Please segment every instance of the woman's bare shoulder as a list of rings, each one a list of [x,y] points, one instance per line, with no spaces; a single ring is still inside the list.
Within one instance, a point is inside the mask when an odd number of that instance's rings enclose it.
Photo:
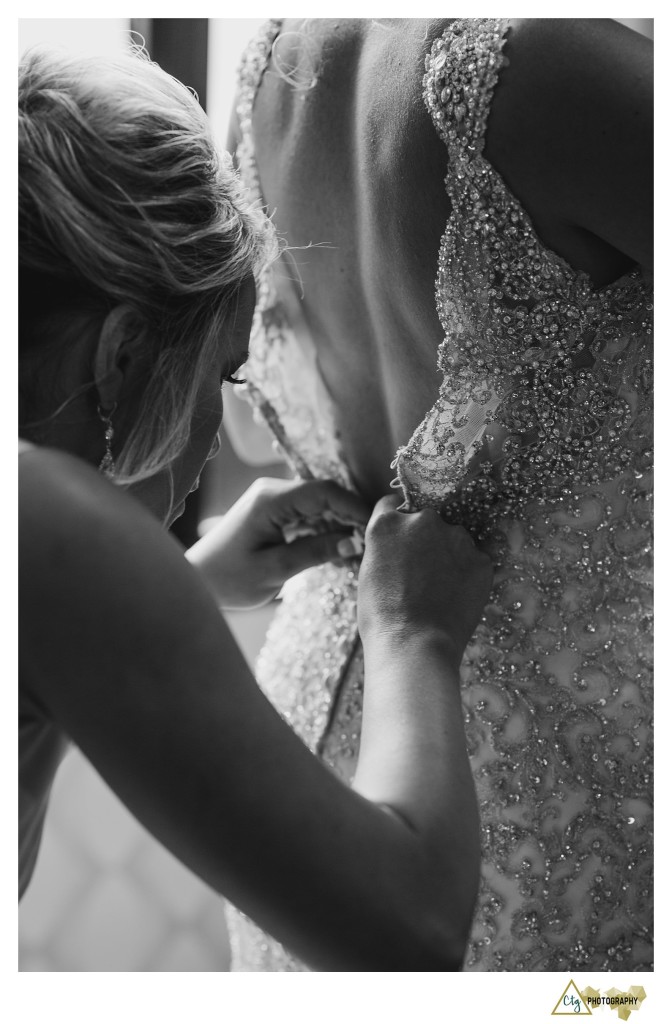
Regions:
[[[537,107],[548,114],[548,98],[562,101],[561,113],[570,101],[579,100],[586,109],[618,103],[619,109],[647,101],[652,70],[653,48],[651,40],[612,19],[570,18],[527,18],[510,20],[506,52],[511,70],[504,73],[510,81],[509,88],[516,88],[526,111]]]
[[[165,546],[175,547],[159,523],[139,502],[83,461],[60,450],[34,447],[19,458],[19,562],[23,610],[27,614],[51,602],[51,614],[56,616],[69,605],[71,613],[77,602],[97,601],[106,587],[106,577],[114,577],[118,585],[126,570],[128,578],[157,571],[165,554]]]
[[[94,670],[100,674],[102,658],[109,676],[126,672],[129,665],[139,665],[152,640],[179,650],[189,637],[207,629],[216,638],[222,619],[199,577],[184,558],[180,545],[138,501],[81,461],[57,450],[37,449],[20,457],[19,488],[19,596],[20,646],[25,678],[47,707],[55,707],[68,695],[83,693]]]
[[[80,539],[99,538],[106,525],[118,524],[120,519],[132,520],[144,514],[137,503],[84,461],[59,449],[33,446],[24,450],[19,460],[19,512],[22,538],[48,543],[50,538],[56,539],[61,532],[75,535]]]
[[[512,20],[505,52],[509,63],[502,69],[491,107],[485,153],[518,195],[523,195],[542,220],[555,218],[591,233],[638,262],[651,263],[651,232],[653,77],[651,40],[610,19],[555,19],[537,18]]]

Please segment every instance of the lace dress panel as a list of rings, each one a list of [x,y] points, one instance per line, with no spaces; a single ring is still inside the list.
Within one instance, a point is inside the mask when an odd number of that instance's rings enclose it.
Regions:
[[[261,687],[307,745],[322,757],[346,665],[362,664],[356,624],[357,570],[329,565],[305,571],[284,586],[282,606],[272,624],[255,669]],[[353,490],[350,472],[343,456],[330,398],[315,365],[315,354],[299,309],[284,284],[285,266],[278,264],[265,268],[257,279],[257,303],[251,334],[248,360],[242,372],[247,384],[236,386],[235,393],[252,404],[257,418],[266,423],[291,467],[301,478],[333,479]],[[263,202],[254,153],[251,119],[256,91],[269,62],[281,21],[266,22],[244,53],[240,67],[237,109],[242,138],[236,154],[240,175],[256,201]],[[306,967],[234,907],[226,907],[234,971],[307,971]],[[360,699],[353,733],[339,755],[340,773],[350,780],[358,747]],[[360,689],[363,670],[355,671]],[[345,735],[342,721],[339,736]]]
[[[500,18],[455,21],[431,47],[423,83],[424,103],[447,147],[451,216],[440,246],[435,300],[445,336],[438,354],[440,397],[393,462],[407,508],[436,507],[448,521],[463,523],[491,554],[496,567],[492,599],[462,662],[463,698],[468,743],[481,812],[484,869],[465,970],[648,970],[651,965],[651,538],[652,288],[638,269],[602,290],[542,244],[524,210],[483,154],[488,111],[504,56],[507,23]],[[328,566],[308,571],[292,582],[256,667],[260,684],[306,743],[349,782],[356,766],[364,669],[356,633],[356,572]],[[247,373],[251,399],[273,428],[297,471],[351,482],[319,384],[297,395],[290,382],[307,365],[270,282],[263,283]],[[259,190],[249,118],[257,85],[279,26],[265,28],[242,62],[240,116],[244,139],[238,158],[245,181]],[[238,970],[294,971],[306,969],[245,919],[231,917]],[[319,423],[324,433],[318,436],[306,423]]]
[[[353,490],[350,474],[342,453],[330,399],[316,366],[315,355],[299,304],[291,301],[293,294],[285,278],[291,273],[282,260],[277,264],[263,269],[257,278],[257,300],[251,335],[248,360],[244,369],[246,383],[235,387],[235,393],[252,404],[258,419],[270,428],[276,443],[298,475],[304,478],[334,479]],[[242,136],[235,155],[241,176],[253,199],[264,204],[254,152],[251,118],[257,89],[270,59],[273,45],[281,29],[281,21],[275,20],[264,24],[243,55],[238,75],[239,85],[236,109]],[[287,307],[291,302],[291,319]]]

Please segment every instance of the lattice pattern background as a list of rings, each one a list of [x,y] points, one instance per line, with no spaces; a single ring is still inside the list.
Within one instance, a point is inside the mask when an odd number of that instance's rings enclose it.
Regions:
[[[78,751],[71,750],[57,773],[36,872],[19,910],[19,970],[45,972],[111,971],[116,972],[217,972],[229,970],[229,946],[221,899],[174,858],[136,821]],[[248,661],[253,661],[273,612],[273,608],[226,617]]]

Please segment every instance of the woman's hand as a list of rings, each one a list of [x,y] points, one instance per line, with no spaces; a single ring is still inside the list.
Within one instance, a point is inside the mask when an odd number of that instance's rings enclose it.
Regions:
[[[21,685],[57,726],[74,741],[136,817],[184,863],[317,970],[458,970],[461,961],[478,884],[479,834],[457,687],[446,686],[446,664],[435,643],[381,647],[368,662],[358,791],[345,785],[293,732],[262,693],[201,579],[185,562],[181,548],[146,509],[84,462],[58,451],[38,448],[20,459],[20,631]],[[330,484],[272,483],[247,493],[229,524],[233,533],[221,536],[225,566],[229,557],[247,586],[258,559],[239,555],[260,536],[277,543],[287,522],[328,512],[358,523],[367,515],[359,500]],[[287,557],[290,570],[315,561],[333,551],[334,538],[303,538]],[[384,553],[375,529],[374,557]],[[278,875],[277,864],[293,866]]]
[[[475,547],[468,533],[463,527],[446,525],[435,511],[426,509],[416,513],[397,512],[398,498],[388,496],[377,502],[366,532],[366,550],[360,571],[358,608],[359,626],[365,645],[369,636],[387,637],[408,641],[429,633],[448,642],[453,651],[457,669],[465,648],[475,629],[490,592],[492,581],[492,567],[489,558]]]
[[[186,557],[202,574],[221,608],[253,608],[269,602],[275,597],[287,579],[304,569],[328,561],[339,561],[361,552],[361,537],[371,509],[360,497],[331,481],[291,481],[261,477],[243,495],[215,527],[188,550]]]

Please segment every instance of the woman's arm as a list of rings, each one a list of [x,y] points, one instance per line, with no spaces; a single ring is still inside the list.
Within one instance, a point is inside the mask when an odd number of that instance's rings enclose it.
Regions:
[[[393,808],[412,829],[430,871],[426,880],[431,893],[437,930],[449,923],[451,948],[462,949],[467,942],[479,878],[480,842],[475,791],[465,744],[459,678],[461,656],[475,629],[490,588],[492,573],[489,559],[477,551],[463,528],[447,527],[432,509],[410,516],[394,511],[398,500],[389,496],[378,503],[367,529],[367,548],[359,579],[359,625],[364,647],[366,675],[360,755],[353,787],[373,801]]]
[[[455,668],[466,625],[432,620],[425,649],[420,630],[414,644],[397,645],[394,664],[381,648],[371,649],[364,766],[358,785],[366,795],[347,788],[300,742],[259,691],[207,590],[173,541],[142,508],[87,467],[60,453],[35,451],[22,457],[20,481],[20,652],[23,676],[33,694],[72,738],[135,815],[181,860],[319,970],[442,970],[460,967],[468,909],[475,895],[474,865],[478,845],[443,823],[447,808],[473,806],[469,786],[463,799],[452,792],[465,786]],[[451,555],[436,550],[444,527],[436,520],[432,530],[416,529],[414,564],[452,566]],[[456,572],[480,577],[480,584],[463,595],[475,622],[488,591],[489,574],[468,550]],[[405,611],[366,596],[366,564],[363,599],[393,639],[395,623],[403,628]],[[439,584],[426,573],[426,595],[431,605],[445,599],[446,579]],[[407,721],[396,753],[383,727],[398,717]],[[424,526],[417,518],[393,514],[410,525]],[[375,803],[379,798],[399,812],[397,817]],[[381,762],[381,788],[370,766]],[[464,873],[458,843],[470,860]],[[459,850],[451,863],[446,840]],[[375,551],[378,530],[369,541]]]

